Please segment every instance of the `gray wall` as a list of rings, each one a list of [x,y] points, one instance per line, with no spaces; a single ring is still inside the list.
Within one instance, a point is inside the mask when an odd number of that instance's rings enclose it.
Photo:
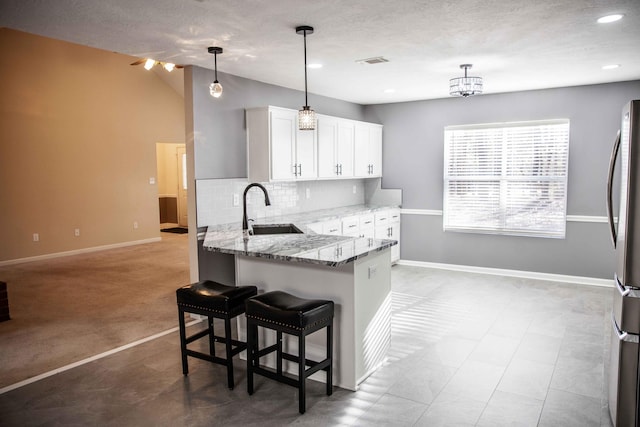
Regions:
[[[570,119],[570,146],[567,215],[606,216],[605,185],[611,146],[620,122],[621,108],[628,100],[640,98],[640,81],[479,96],[468,98],[457,98],[365,106],[365,120],[384,124],[382,187],[403,189],[403,208],[414,209],[441,210],[443,185],[443,127],[450,125],[562,118]],[[401,259],[408,260],[511,269],[604,278],[612,277],[614,266],[614,253],[608,236],[606,223],[568,222],[566,240],[442,232],[442,216],[403,215]]]
[[[219,72],[218,79],[223,86],[222,98],[215,99],[209,95],[209,85],[214,79],[214,71],[194,66],[191,70],[192,88],[185,88],[193,93],[193,104],[185,107],[193,109],[194,158],[195,179],[246,177],[246,154],[245,109],[270,105],[287,108],[300,109],[304,103],[304,92],[285,88]],[[332,115],[361,121],[364,117],[364,106],[309,93],[309,105],[318,113]]]

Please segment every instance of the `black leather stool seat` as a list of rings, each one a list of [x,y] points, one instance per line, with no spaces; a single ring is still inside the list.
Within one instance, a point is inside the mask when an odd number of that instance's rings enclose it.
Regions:
[[[281,291],[274,291],[259,295],[254,297],[246,301],[246,315],[273,323],[276,323],[296,329],[306,329],[321,321],[329,319],[333,317],[334,309],[334,305],[333,301],[327,300],[303,299]]]
[[[205,280],[179,288],[176,292],[177,302],[187,307],[198,308],[205,310],[217,312],[224,314],[238,312],[238,314],[244,312],[246,299],[257,294],[257,286],[243,286],[237,287],[225,285],[209,280]]]
[[[244,312],[246,299],[257,294],[257,286],[241,286],[237,287],[224,285],[210,280],[206,280],[184,286],[176,290],[176,296],[178,308],[182,363],[184,376],[188,374],[188,366],[187,355],[215,363],[225,365],[227,369],[228,388],[233,389],[234,385],[233,370],[233,356],[246,349],[247,343],[232,339],[231,332],[231,319]],[[192,313],[207,316],[207,328],[188,337],[186,335],[185,313]],[[187,348],[187,344],[204,337],[209,337],[209,354],[196,351]],[[216,336],[214,330],[214,318],[224,319],[225,336]],[[226,359],[215,355],[215,342],[224,343],[225,347]]]
[[[253,395],[253,374],[255,373],[298,388],[299,392],[299,413],[304,413],[306,409],[306,378],[318,371],[322,370],[326,372],[326,395],[332,395],[332,378],[333,332],[334,302],[329,300],[303,299],[281,291],[274,291],[252,297],[246,300],[247,334],[247,377],[248,393]],[[326,327],[326,358],[321,361],[314,361],[306,358],[305,349],[305,342],[306,336]],[[258,326],[271,329],[276,331],[276,343],[263,349],[259,349]],[[298,355],[283,352],[282,337],[283,333],[298,337]],[[298,363],[298,373],[297,380],[283,374],[283,359]],[[260,358],[276,351],[276,366],[275,370],[260,366]]]

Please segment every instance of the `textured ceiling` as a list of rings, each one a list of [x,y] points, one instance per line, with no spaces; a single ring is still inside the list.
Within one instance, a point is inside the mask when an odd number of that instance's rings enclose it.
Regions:
[[[224,53],[218,56],[218,70],[236,75],[295,89],[304,89],[303,38],[295,33],[295,26],[304,24],[315,27],[315,33],[307,37],[308,61],[324,64],[321,69],[309,70],[309,92],[363,104],[383,103],[448,97],[448,79],[462,75],[459,64],[474,63],[470,74],[484,77],[486,93],[493,93],[640,79],[640,0],[395,0],[0,0],[0,26],[135,56],[213,69],[213,56],[206,51],[212,45],[223,47]],[[616,23],[597,24],[595,19],[612,13],[622,13],[626,16]],[[376,65],[360,65],[356,60],[384,55],[390,62]],[[601,70],[606,64],[621,64],[616,70]]]

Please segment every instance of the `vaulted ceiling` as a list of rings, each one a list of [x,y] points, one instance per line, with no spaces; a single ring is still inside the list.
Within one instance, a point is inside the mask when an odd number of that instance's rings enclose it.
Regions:
[[[449,79],[463,74],[459,64],[473,63],[470,75],[483,76],[485,93],[493,93],[640,79],[640,0],[395,0],[54,0],[1,0],[0,5],[0,26],[134,56],[213,69],[213,56],[206,51],[208,46],[222,46],[225,52],[217,57],[219,71],[295,89],[304,89],[303,38],[295,32],[296,25],[312,25],[316,31],[307,37],[308,62],[322,64],[322,68],[308,70],[309,92],[363,104],[396,102],[447,97]],[[623,20],[600,25],[596,19],[614,13],[624,14]],[[358,60],[380,56],[389,61],[374,65],[360,64]],[[616,64],[618,68],[605,70],[602,66]]]

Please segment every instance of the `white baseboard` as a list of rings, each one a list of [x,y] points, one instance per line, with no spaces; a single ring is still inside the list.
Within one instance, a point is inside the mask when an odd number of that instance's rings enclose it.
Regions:
[[[74,250],[54,253],[22,258],[12,260],[0,261],[0,267],[10,265],[18,264],[35,261],[44,260],[68,256],[94,252],[137,245],[142,244],[157,242],[161,241],[161,236],[152,238],[140,240],[93,247]]]
[[[566,275],[526,271],[494,268],[470,266],[405,260],[399,260],[398,265],[440,269],[467,272],[514,277],[577,284],[593,286],[609,287],[613,287],[613,279],[605,279]]]

